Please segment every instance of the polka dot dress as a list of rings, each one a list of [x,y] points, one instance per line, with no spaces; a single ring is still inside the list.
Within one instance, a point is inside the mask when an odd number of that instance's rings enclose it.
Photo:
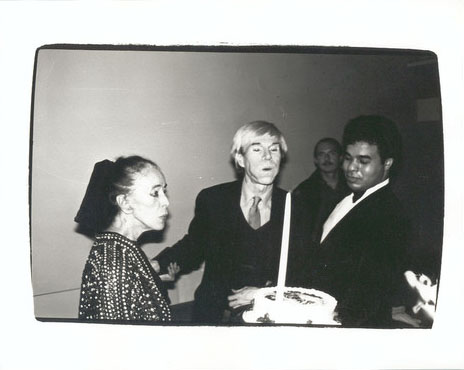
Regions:
[[[158,286],[161,282],[153,269],[144,253],[140,249],[135,242],[119,234],[111,232],[96,234],[96,240],[91,250],[83,272],[79,308],[79,318],[91,320],[117,320],[171,322],[171,314],[169,306],[161,292]]]

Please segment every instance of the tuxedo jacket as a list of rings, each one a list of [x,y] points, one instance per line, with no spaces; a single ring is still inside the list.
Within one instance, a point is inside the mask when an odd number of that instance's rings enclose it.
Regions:
[[[199,268],[204,261],[204,272],[202,280],[195,293],[194,312],[194,322],[207,323],[220,323],[224,311],[228,306],[227,297],[232,293],[231,289],[236,289],[245,286],[254,286],[263,287],[268,280],[275,283],[277,279],[286,191],[273,186],[271,216],[269,221],[254,233],[246,221],[240,206],[241,189],[242,181],[237,181],[218,185],[202,190],[197,197],[195,207],[195,213],[189,227],[188,232],[181,240],[171,247],[163,250],[156,258],[163,269],[171,262],[177,262],[181,268],[181,274]],[[245,248],[247,235],[259,235],[256,245]]]
[[[305,218],[310,232],[313,239],[316,240],[317,238],[318,229],[321,228],[325,220],[330,214],[336,205],[346,196],[352,192],[347,185],[343,171],[339,169],[339,180],[335,189],[333,189],[323,180],[320,169],[316,169],[311,176],[298,185],[292,192],[292,218]]]
[[[410,241],[410,224],[398,199],[387,185],[364,199],[340,220],[321,243],[299,247],[300,251],[305,249],[304,261],[307,273],[306,285],[329,293],[338,300],[337,310],[343,325],[350,327],[375,327],[379,328],[391,326],[391,311],[394,297],[402,278],[407,247]]]

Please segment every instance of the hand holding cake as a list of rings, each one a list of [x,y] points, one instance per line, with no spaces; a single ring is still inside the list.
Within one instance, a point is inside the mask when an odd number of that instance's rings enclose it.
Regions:
[[[239,289],[232,289],[233,294],[228,297],[229,305],[232,309],[235,309],[242,306],[251,304],[253,301],[259,288],[246,286]]]

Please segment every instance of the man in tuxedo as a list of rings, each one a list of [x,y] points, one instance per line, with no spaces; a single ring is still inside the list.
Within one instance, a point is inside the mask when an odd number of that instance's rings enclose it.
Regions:
[[[391,311],[396,290],[402,278],[402,265],[410,236],[410,226],[401,204],[391,189],[390,178],[399,164],[401,148],[401,137],[394,123],[385,117],[371,115],[357,117],[348,122],[344,130],[343,139],[344,157],[342,166],[348,185],[352,192],[338,203],[323,225],[320,242],[311,251],[309,271],[309,286],[326,292],[334,296],[338,302],[337,309],[342,325],[349,327],[367,327],[386,328],[392,325]]]
[[[204,261],[204,272],[202,280],[194,295],[193,322],[214,324],[238,322],[238,312],[251,302],[257,289],[276,282],[277,278],[286,192],[273,184],[279,172],[282,159],[287,151],[287,145],[281,132],[271,123],[263,121],[254,121],[239,128],[233,139],[231,154],[239,175],[238,181],[221,184],[203,190],[197,195],[194,217],[185,236],[173,246],[164,250],[155,258],[163,270],[171,263],[176,262],[180,268],[180,273],[187,273],[198,268]]]

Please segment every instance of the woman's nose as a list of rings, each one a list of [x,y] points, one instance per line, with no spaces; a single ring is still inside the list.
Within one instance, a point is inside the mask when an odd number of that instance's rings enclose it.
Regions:
[[[170,203],[168,198],[166,194],[163,192],[160,198],[161,205],[167,208],[168,207]]]

